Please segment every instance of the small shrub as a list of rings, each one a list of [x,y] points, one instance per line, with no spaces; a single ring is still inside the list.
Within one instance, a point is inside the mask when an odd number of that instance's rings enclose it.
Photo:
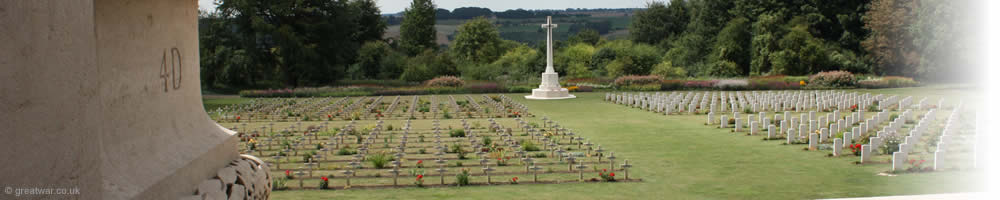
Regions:
[[[287,184],[287,179],[285,178],[277,178],[272,180],[272,186],[274,190],[283,190],[287,189],[286,182]]]
[[[488,145],[492,144],[492,140],[490,136],[489,138],[488,136],[483,138],[482,142],[484,146],[490,146]]]
[[[537,144],[534,143],[534,142],[526,140],[525,140],[521,142],[523,150],[526,151],[530,152],[533,151],[540,151],[540,149]]]
[[[461,172],[456,175],[456,182],[458,186],[460,186],[469,185],[470,181],[469,179],[470,177],[469,170],[467,169],[462,169]]]
[[[607,173],[607,169],[604,169],[603,172],[600,172],[599,175],[604,182],[615,182],[615,176],[614,172]]]
[[[423,174],[419,174],[419,176],[418,174],[414,183],[417,187],[423,187],[424,185],[423,186],[424,181],[423,178]]]
[[[464,130],[460,129],[454,129],[456,130],[451,130],[449,133],[450,137],[465,137],[466,135]]]
[[[321,180],[319,185],[319,189],[330,189],[329,186],[329,178],[325,176],[320,178],[322,179]]]
[[[884,154],[888,154],[890,155],[894,152],[900,151],[899,150],[899,145],[902,141],[901,140],[898,136],[890,135],[889,136],[885,136],[884,140],[884,144],[880,147],[879,148]]]
[[[854,76],[852,73],[845,71],[827,71],[818,73],[809,77],[809,81],[811,87],[832,88],[851,87],[855,86],[856,81]]]
[[[458,144],[453,144],[451,147],[451,149],[452,153],[456,153],[458,157],[458,159],[462,160],[466,159],[466,153],[462,147]]]
[[[920,84],[911,78],[895,76],[885,76],[887,77],[883,77],[883,80],[887,81],[889,86],[894,88],[899,87],[912,87],[917,86]]]
[[[427,81],[426,85],[432,87],[459,87],[464,86],[465,82],[459,78],[454,76],[441,76]]]
[[[373,154],[369,155],[366,159],[367,160],[373,164],[374,168],[379,169],[381,169],[385,167],[387,163],[391,161],[392,160],[388,154],[384,153],[376,153],[378,154]]]

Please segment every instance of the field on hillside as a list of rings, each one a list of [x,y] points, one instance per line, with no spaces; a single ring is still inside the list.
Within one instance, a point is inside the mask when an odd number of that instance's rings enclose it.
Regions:
[[[602,16],[553,18],[554,23],[560,25],[553,33],[554,39],[561,41],[565,40],[577,32],[569,30],[572,25],[590,22],[607,22],[611,24],[608,33],[602,34],[602,36],[612,39],[627,37],[627,29],[631,20],[631,16],[613,15]],[[531,44],[544,42],[545,38],[545,34],[539,25],[546,23],[544,18],[536,18],[532,19],[491,19],[497,27],[502,39],[517,41]],[[447,45],[457,29],[465,20],[452,20],[438,20],[435,26],[438,32],[437,43]],[[394,25],[387,28],[385,35],[386,38],[398,38],[400,34],[400,25]]]
[[[576,134],[601,143],[605,149],[613,149],[618,157],[628,157],[635,166],[632,175],[643,178],[642,182],[584,184],[580,183],[548,184],[529,184],[494,186],[375,189],[273,191],[273,199],[324,199],[339,198],[362,199],[781,199],[806,199],[984,191],[984,188],[976,187],[981,171],[974,169],[955,170],[887,176],[877,175],[889,169],[889,164],[853,164],[857,156],[827,157],[828,151],[802,151],[802,145],[785,145],[779,140],[763,140],[759,137],[733,133],[729,130],[704,125],[706,115],[664,115],[610,103],[603,100],[605,92],[575,93],[577,99],[553,101],[532,101],[516,98],[523,94],[505,94],[526,107],[535,115],[525,120],[538,120],[544,116],[557,120],[560,125],[571,127]],[[848,90],[866,93],[912,96],[916,98],[928,97],[933,100],[944,97],[950,104],[960,100],[971,107],[979,103],[974,101],[975,89],[946,86],[868,90]],[[247,98],[229,98],[225,99],[206,99],[206,107],[249,102]],[[236,123],[222,123],[231,126]]]

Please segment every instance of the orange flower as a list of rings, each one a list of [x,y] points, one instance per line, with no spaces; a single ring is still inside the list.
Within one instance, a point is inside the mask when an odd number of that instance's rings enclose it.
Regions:
[[[807,83],[803,80],[799,82],[800,86],[805,86],[806,84]]]

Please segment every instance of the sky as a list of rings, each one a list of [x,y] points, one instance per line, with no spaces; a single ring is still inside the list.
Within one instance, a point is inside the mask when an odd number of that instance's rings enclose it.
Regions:
[[[436,7],[451,10],[461,7],[483,7],[488,8],[494,11],[501,11],[520,8],[527,9],[553,9],[582,8],[639,8],[644,7],[649,0],[435,0]],[[383,13],[397,13],[402,11],[408,7],[412,0],[375,0]],[[214,0],[199,0],[200,9],[214,10]]]

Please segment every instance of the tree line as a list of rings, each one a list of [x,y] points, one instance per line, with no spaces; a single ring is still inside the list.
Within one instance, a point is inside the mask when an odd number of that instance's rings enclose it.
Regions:
[[[924,79],[935,79],[956,77],[945,72],[961,71],[968,68],[952,66],[961,64],[970,52],[963,44],[963,27],[954,23],[964,21],[964,2],[943,0],[846,0],[833,2],[818,0],[672,0],[668,3],[660,2],[649,3],[647,10],[637,11],[630,28],[633,41],[657,46],[665,51],[663,64],[683,68],[692,76],[716,76],[721,77],[775,75],[806,75],[823,71],[838,70],[869,74],[906,76]]]
[[[569,27],[576,33],[567,40],[556,42],[556,69],[569,78],[604,77],[655,74],[667,77],[737,77],[775,75],[805,75],[823,71],[838,70],[881,75],[898,75],[929,79],[945,77],[970,52],[961,41],[961,24],[953,24],[954,19],[962,19],[962,5],[945,0],[847,0],[831,3],[819,0],[672,0],[668,2],[650,2],[645,9],[636,10],[632,18],[627,39],[610,40],[600,37],[607,24],[583,24]],[[338,80],[395,79],[407,81],[422,81],[445,75],[461,76],[470,79],[522,83],[536,81],[544,65],[544,43],[527,44],[501,39],[496,26],[486,13],[505,18],[539,18],[538,11],[513,10],[494,12],[484,8],[461,8],[448,13],[436,8],[431,0],[413,0],[400,19],[400,37],[387,39],[383,37],[390,19],[383,16],[373,0],[317,0],[281,1],[219,0],[218,12],[202,13],[199,19],[201,47],[202,82],[207,88],[264,88],[332,85]],[[454,19],[471,18],[459,27],[450,46],[437,46],[435,21],[443,17]]]

